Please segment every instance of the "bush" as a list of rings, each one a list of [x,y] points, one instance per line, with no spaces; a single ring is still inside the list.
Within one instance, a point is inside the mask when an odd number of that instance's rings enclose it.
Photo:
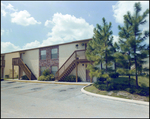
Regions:
[[[112,78],[118,78],[119,77],[119,73],[111,73],[108,75]]]
[[[54,81],[55,79],[53,74],[50,74],[46,76],[42,75],[39,77],[38,76],[38,81]]]
[[[43,71],[42,75],[46,76],[49,75],[50,75],[50,71],[51,70],[47,69]]]
[[[69,82],[76,82],[76,76],[72,75],[70,75],[66,77],[62,80],[60,81]],[[78,82],[82,82],[81,78],[78,76]]]
[[[45,81],[54,81],[55,79],[53,74],[49,74],[51,75],[48,75],[45,77]]]
[[[104,81],[106,81],[106,78],[102,77],[98,77],[100,78],[97,78],[97,82],[102,83],[100,84],[104,84]]]
[[[5,78],[9,78],[9,75],[5,75]]]
[[[98,84],[98,89],[102,90],[106,90],[107,89],[107,85],[105,84],[100,84],[99,86]]]
[[[23,75],[22,78],[24,80],[29,80],[27,76],[25,75]]]
[[[42,76],[38,77],[38,81],[45,81],[45,76],[44,75],[40,75]]]

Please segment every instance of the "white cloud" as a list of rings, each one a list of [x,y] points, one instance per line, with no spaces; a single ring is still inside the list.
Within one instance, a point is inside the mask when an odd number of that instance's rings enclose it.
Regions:
[[[13,8],[15,7],[10,4],[10,3],[6,6],[6,10],[7,9],[14,11],[16,11],[18,10]]]
[[[1,36],[4,34],[5,30],[1,29]]]
[[[1,42],[1,53],[3,53],[15,51],[20,50],[20,47],[19,46],[15,46],[15,45],[9,42]]]
[[[43,24],[47,27],[51,26],[52,24],[53,26],[53,22],[50,20],[46,20],[45,24]]]
[[[134,12],[134,5],[136,2],[140,2],[141,4],[142,9],[141,12],[142,13],[147,9],[149,8],[149,1],[119,1],[114,5],[112,6],[114,14],[112,15],[114,16],[117,23],[123,24],[123,20],[124,22],[123,17],[127,12],[128,11],[130,11],[132,15]],[[149,22],[149,18],[148,20],[149,17],[147,17],[148,22]]]
[[[48,36],[49,37],[40,44],[40,42],[36,40],[33,42],[28,43],[26,44],[21,48],[9,42],[2,42],[1,45],[2,46],[1,49],[2,49],[1,52],[4,53],[12,51],[19,50],[28,49],[37,47],[50,45],[67,42],[70,42],[74,40],[80,40],[90,38],[92,38],[93,34],[93,30],[94,26],[93,25],[89,25],[83,18],[76,18],[75,16],[67,15],[69,14],[63,15],[60,13],[56,13],[56,15],[55,13],[51,22],[51,20],[47,20],[47,22],[45,22],[46,26],[53,25],[52,30],[52,31],[47,34]]]
[[[2,16],[6,16],[7,13],[11,13],[12,11],[16,11],[18,10],[13,8],[15,7],[13,6],[9,3],[8,5],[1,3],[1,10]]]
[[[6,16],[7,12],[5,10],[1,10],[2,16]]]
[[[29,11],[23,10],[25,11],[16,12],[12,13],[11,16],[12,17],[11,20],[12,23],[17,23],[15,24],[26,26],[30,25],[41,24],[41,22],[38,22],[32,17],[31,16],[28,12]]]
[[[33,42],[27,43],[24,47],[23,45],[23,49],[27,49],[39,47],[40,46],[40,42],[36,40]]]
[[[119,39],[119,36],[113,35],[113,43],[116,43],[114,42],[118,43]]]
[[[53,25],[52,30],[51,32],[48,32],[47,36],[50,36],[45,40],[43,41],[42,46],[46,45],[62,43],[71,41],[75,40],[79,40],[83,39],[92,38],[93,34],[93,30],[94,26],[93,25],[89,25],[89,23],[88,23],[82,18],[76,18],[75,16],[67,14],[65,15],[60,14],[62,13],[57,13],[53,15],[53,19],[51,20],[46,20],[45,25],[46,26]]]

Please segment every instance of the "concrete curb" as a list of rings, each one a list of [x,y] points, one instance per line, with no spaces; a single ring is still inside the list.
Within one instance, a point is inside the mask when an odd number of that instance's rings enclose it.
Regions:
[[[85,90],[84,89],[84,88],[89,86],[92,84],[88,84],[90,85],[85,86],[81,89],[81,93],[82,92],[86,94],[98,97],[111,99],[120,101],[129,102],[133,103],[140,104],[144,105],[149,106],[149,102],[140,101],[134,100],[126,99],[115,97],[103,95],[92,93]]]
[[[69,85],[79,85],[86,86],[90,84],[88,83],[81,83],[67,82],[62,82],[48,81],[43,81],[31,80],[33,81],[27,80],[23,80],[9,79],[5,79],[5,81],[19,82],[32,83],[41,83],[52,84],[56,84]]]

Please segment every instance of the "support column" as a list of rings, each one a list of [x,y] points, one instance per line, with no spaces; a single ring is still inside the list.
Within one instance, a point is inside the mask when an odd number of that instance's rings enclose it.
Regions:
[[[78,82],[78,69],[77,60],[76,63],[76,82]]]
[[[14,79],[14,65],[12,65],[12,79]]]
[[[19,77],[18,77],[20,80],[21,76],[21,70],[20,66],[18,66],[19,68]]]
[[[92,78],[90,76],[90,83],[92,83]],[[92,62],[89,63],[92,64]]]

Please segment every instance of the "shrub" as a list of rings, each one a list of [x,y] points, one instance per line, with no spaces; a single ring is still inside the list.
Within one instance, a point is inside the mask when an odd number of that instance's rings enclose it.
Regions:
[[[98,89],[102,90],[106,90],[107,89],[107,85],[105,84],[100,84],[99,86],[98,84]]]
[[[38,77],[38,81],[45,81],[45,76],[44,75],[40,75],[42,76]]]
[[[45,81],[54,81],[55,79],[53,74],[49,74],[51,75],[48,75],[45,77]]]
[[[50,75],[50,71],[51,70],[47,69],[43,71],[42,75],[46,76],[49,75]]]
[[[72,75],[70,75],[66,77],[62,80],[60,81],[71,82],[76,82],[76,76]],[[81,82],[82,81],[80,77],[78,75],[78,82]]]
[[[111,73],[108,75],[112,78],[118,78],[119,77],[119,73]]]
[[[132,94],[136,92],[137,91],[136,87],[131,87],[129,90],[130,93]]]
[[[106,81],[106,78],[102,77],[98,77],[100,78],[97,78],[97,82],[104,84],[104,81]]]
[[[27,76],[25,75],[23,75],[22,78],[24,80],[29,80]]]
[[[9,78],[9,75],[5,75],[5,78]]]

